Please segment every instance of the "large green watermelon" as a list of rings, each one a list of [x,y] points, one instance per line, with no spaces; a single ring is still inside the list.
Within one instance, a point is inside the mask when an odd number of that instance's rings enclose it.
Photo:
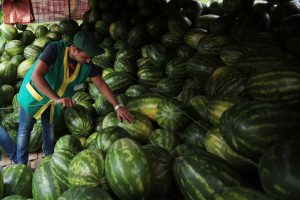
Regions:
[[[5,194],[8,195],[20,195],[26,197],[30,197],[31,195],[31,191],[32,185],[31,187],[32,179],[32,172],[26,165],[20,164],[16,164],[8,167],[4,169],[3,173],[4,185]]]
[[[122,128],[117,126],[109,126],[111,127],[103,128],[97,135],[96,140],[96,144],[98,149],[105,153],[109,150],[110,146],[117,140],[126,137],[128,137],[128,133]]]
[[[52,174],[50,167],[51,159],[53,158],[50,156],[44,157],[36,169],[33,175],[32,184],[32,194],[34,199],[37,200],[55,200],[60,196],[62,192],[62,188],[60,186],[58,181]]]
[[[299,156],[300,150],[300,141],[298,140],[296,141],[288,141],[279,143],[271,147],[262,157],[259,164],[259,174],[262,185],[265,191],[269,194],[275,198],[284,199],[294,200],[298,200],[300,196],[300,172],[299,174],[300,162]]]
[[[181,156],[177,157],[173,165],[173,172],[177,185],[184,196],[186,200],[214,200],[214,194],[222,191],[225,187],[239,186],[241,183],[239,176],[225,161],[217,157],[212,154],[200,149],[198,150],[194,150],[188,151]]]
[[[103,190],[97,187],[85,186],[72,186],[61,195],[58,199],[59,200],[113,200],[113,198],[107,193]]]
[[[171,131],[175,131],[183,129],[187,124],[189,120],[188,116],[188,112],[184,105],[181,102],[165,99],[159,103],[157,107],[157,113],[156,118],[159,125],[163,128]]]
[[[0,173],[0,199],[2,197],[4,184],[3,181],[3,175],[1,170]]]
[[[229,145],[232,148],[240,154],[255,160],[259,159],[262,153],[272,145],[285,139],[296,137],[298,134],[298,130],[299,123],[291,119],[290,114],[284,110],[271,104],[263,102],[255,102],[244,102],[235,105],[224,112],[220,120],[220,129],[225,140]]]
[[[101,185],[101,182],[104,177],[104,158],[101,152],[101,151],[96,150],[86,149],[77,154],[70,163],[68,171],[68,178],[70,186],[97,186]]]
[[[124,200],[141,199],[146,198],[149,194],[151,190],[152,186],[151,181],[151,171],[149,163],[146,155],[144,151],[140,145],[136,142],[132,140],[127,138],[122,139],[118,140],[112,145],[107,154],[105,160],[105,169],[108,182],[110,186],[113,191],[120,199]]]
[[[92,132],[93,124],[92,116],[88,113],[86,108],[80,105],[74,105],[76,106],[66,108],[64,111],[64,117],[65,123],[68,129],[75,137],[86,136],[87,136]]]

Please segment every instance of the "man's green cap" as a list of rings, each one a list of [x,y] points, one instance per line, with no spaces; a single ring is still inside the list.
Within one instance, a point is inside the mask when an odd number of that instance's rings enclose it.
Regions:
[[[105,52],[104,51],[99,45],[98,47],[98,41],[93,33],[85,31],[80,31],[76,33],[74,37],[73,45],[86,53],[91,57],[93,57],[101,54]]]

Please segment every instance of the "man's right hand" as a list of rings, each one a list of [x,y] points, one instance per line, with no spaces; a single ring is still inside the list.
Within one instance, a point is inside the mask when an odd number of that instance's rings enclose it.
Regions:
[[[65,107],[70,107],[74,106],[76,102],[71,98],[67,97],[63,98],[59,98],[56,100],[54,100],[55,104],[62,104],[64,108]]]

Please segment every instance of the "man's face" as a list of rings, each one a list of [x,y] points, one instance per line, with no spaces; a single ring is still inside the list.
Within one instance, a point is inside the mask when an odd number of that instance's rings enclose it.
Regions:
[[[88,56],[84,51],[80,51],[76,50],[76,53],[74,55],[75,58],[78,63],[82,64],[86,63],[90,63],[92,58],[93,57]]]

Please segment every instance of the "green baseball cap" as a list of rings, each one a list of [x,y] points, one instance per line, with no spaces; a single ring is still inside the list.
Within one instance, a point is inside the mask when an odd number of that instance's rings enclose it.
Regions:
[[[85,31],[80,31],[75,34],[73,42],[73,45],[86,53],[91,57],[93,57],[101,54],[105,52],[104,51],[99,45],[98,47],[98,41],[93,33]]]

